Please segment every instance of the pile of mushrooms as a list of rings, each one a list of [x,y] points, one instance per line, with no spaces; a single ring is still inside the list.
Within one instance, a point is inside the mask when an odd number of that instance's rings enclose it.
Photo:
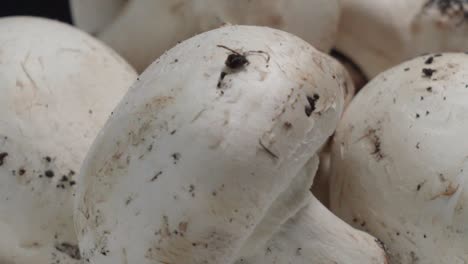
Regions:
[[[468,0],[117,0],[69,0],[75,28],[52,20],[29,17],[0,18],[0,264],[401,264],[468,264],[468,142],[464,138],[468,131],[468,53]]]
[[[328,52],[334,46],[337,35],[340,13],[339,0],[239,0],[126,0],[71,0],[72,14],[76,25],[101,39],[120,53],[140,72],[168,49],[180,42],[194,35],[223,25],[227,23],[236,24],[268,26],[284,30],[299,36],[324,52]]]

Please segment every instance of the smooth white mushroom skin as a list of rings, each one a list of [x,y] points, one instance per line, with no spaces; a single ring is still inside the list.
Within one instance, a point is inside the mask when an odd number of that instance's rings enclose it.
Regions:
[[[320,50],[328,52],[335,43],[338,27],[340,12],[338,0],[238,0],[234,1],[228,0],[129,0],[124,3],[120,0],[93,1],[87,0],[70,0],[74,21],[77,26],[94,33],[101,39],[112,47],[131,63],[138,71],[142,71],[165,51],[180,42],[194,35],[223,25],[227,23],[234,24],[267,26],[281,29],[294,34],[304,39]]]
[[[368,78],[372,78],[383,71],[404,61],[426,53],[465,51],[468,50],[468,3],[462,0],[342,0],[342,16],[340,22],[337,44],[337,48],[360,66]]]
[[[467,171],[468,142],[465,137],[468,133],[468,55],[461,53],[448,53],[423,56],[402,64],[383,73],[368,84],[356,97],[348,108],[337,130],[332,151],[331,208],[336,214],[349,223],[369,232],[381,240],[388,246],[392,263],[468,263],[468,212]]]
[[[289,238],[282,235],[275,237],[275,232],[290,230],[285,225],[310,202],[309,190],[317,164],[316,153],[335,129],[344,105],[343,84],[345,73],[343,68],[332,59],[316,50],[304,41],[287,33],[269,28],[246,26],[228,26],[201,34],[181,43],[163,55],[147,69],[118,106],[96,140],[85,161],[79,185],[75,218],[81,249],[85,259],[97,264],[138,263],[236,263],[248,258],[260,258],[267,243],[286,243]],[[365,245],[366,251],[359,259],[369,259],[368,263],[384,263],[384,251],[373,240]],[[284,258],[296,259],[302,264],[308,259],[296,255],[298,244],[309,242],[298,237]],[[325,254],[341,254],[340,244],[334,245]],[[316,228],[297,216],[305,231]],[[228,58],[247,59],[248,63],[235,64]],[[236,50],[239,54],[234,53],[218,45]],[[322,237],[317,237],[315,243],[320,243]],[[317,258],[315,263],[327,263]],[[332,230],[324,235],[334,236]],[[362,239],[371,237],[362,233]]]
[[[136,77],[134,70],[115,53],[98,41],[84,33],[64,24],[44,19],[26,17],[0,18],[0,263],[13,264],[48,264],[53,263],[70,264],[81,263],[77,246],[78,242],[74,231],[73,216],[73,197],[75,190],[78,170],[92,141],[114,107],[124,94]]]

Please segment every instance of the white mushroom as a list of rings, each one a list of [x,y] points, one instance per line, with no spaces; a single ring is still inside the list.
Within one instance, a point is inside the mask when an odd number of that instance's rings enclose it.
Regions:
[[[348,56],[361,67],[364,72],[369,78],[373,78],[379,73],[406,60],[425,53],[451,51],[464,51],[468,49],[468,3],[462,0],[342,0],[343,9],[337,44],[338,49]]]
[[[464,138],[468,133],[468,55],[447,53],[420,57],[388,70],[369,83],[357,96],[347,110],[337,130],[333,148],[331,188],[331,204],[333,211],[349,223],[368,231],[383,241],[389,247],[392,263],[416,263],[441,264],[468,263],[468,212],[467,171],[468,141]]]
[[[328,52],[335,42],[340,11],[338,0],[258,0],[254,1],[246,0],[133,0],[126,1],[118,0],[93,1],[88,0],[71,0],[71,4],[74,21],[77,26],[94,33],[101,39],[116,50],[140,71],[144,70],[148,65],[165,51],[180,41],[207,30],[216,28],[226,23],[238,24],[261,25],[278,28],[295,34],[312,44],[320,50]]]
[[[342,88],[345,73],[339,64],[293,35],[273,29],[249,26],[229,26],[204,33],[181,43],[154,62],[129,91],[99,135],[85,161],[80,180],[75,219],[83,257],[93,263],[105,264],[128,263],[270,263],[275,260],[279,263],[385,263],[385,253],[373,237],[351,228],[326,210],[308,191],[318,164],[316,153],[336,127],[344,102]]]
[[[114,107],[124,94],[136,76],[134,70],[112,51],[86,34],[61,23],[38,18],[17,17],[0,19],[0,235],[0,264],[48,264],[53,263],[70,264],[81,263],[73,222],[73,198],[77,172],[92,141]]]

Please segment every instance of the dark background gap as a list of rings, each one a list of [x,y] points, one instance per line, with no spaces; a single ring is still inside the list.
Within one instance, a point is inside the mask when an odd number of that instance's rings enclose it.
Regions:
[[[49,0],[45,1],[31,0],[1,0],[0,17],[11,16],[37,16],[44,17],[57,20],[71,24],[71,17],[69,5],[69,0]]]

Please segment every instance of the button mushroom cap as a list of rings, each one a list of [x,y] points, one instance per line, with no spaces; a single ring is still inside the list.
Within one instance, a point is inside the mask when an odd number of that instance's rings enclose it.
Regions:
[[[317,152],[334,130],[343,109],[344,99],[342,87],[345,71],[339,64],[293,35],[269,28],[250,26],[228,26],[201,34],[181,43],[163,55],[146,70],[120,103],[94,143],[82,168],[75,217],[83,257],[93,263],[244,263],[249,260],[259,263],[271,263],[271,258],[305,263],[329,263],[333,260],[350,263],[385,263],[385,254],[373,237],[354,229],[337,219],[313,198],[309,191],[318,163]]]
[[[269,26],[290,32],[301,37],[319,49],[326,52],[334,45],[338,28],[338,22],[340,11],[338,0],[239,0],[235,1],[227,0],[132,0],[128,1],[116,0],[95,1],[91,0],[71,0],[73,19],[76,25],[93,33],[116,50],[141,72],[166,50],[172,47],[178,42],[205,31],[216,28],[226,23]]]
[[[340,23],[337,44],[337,48],[348,56],[361,67],[367,77],[372,78],[381,72],[406,60],[411,59],[422,54],[432,52],[465,51],[468,47],[468,6],[465,1],[453,0],[382,0],[378,1],[370,0],[342,0],[342,17]]]
[[[368,84],[356,97],[347,110],[337,130],[332,152],[331,203],[332,210],[343,219],[371,233],[380,239],[388,246],[391,256],[391,263],[468,263],[468,230],[466,224],[468,220],[467,164],[468,142],[464,139],[468,131],[466,124],[468,117],[468,82],[468,54],[447,53],[423,56],[402,64],[383,73]],[[372,109],[363,114],[363,109]]]
[[[136,77],[134,70],[109,48],[87,35],[65,24],[43,19],[27,17],[0,18],[0,225],[0,263],[43,264],[55,263],[70,264],[81,263],[73,223],[73,196],[76,188],[77,172],[92,141],[114,107]]]

